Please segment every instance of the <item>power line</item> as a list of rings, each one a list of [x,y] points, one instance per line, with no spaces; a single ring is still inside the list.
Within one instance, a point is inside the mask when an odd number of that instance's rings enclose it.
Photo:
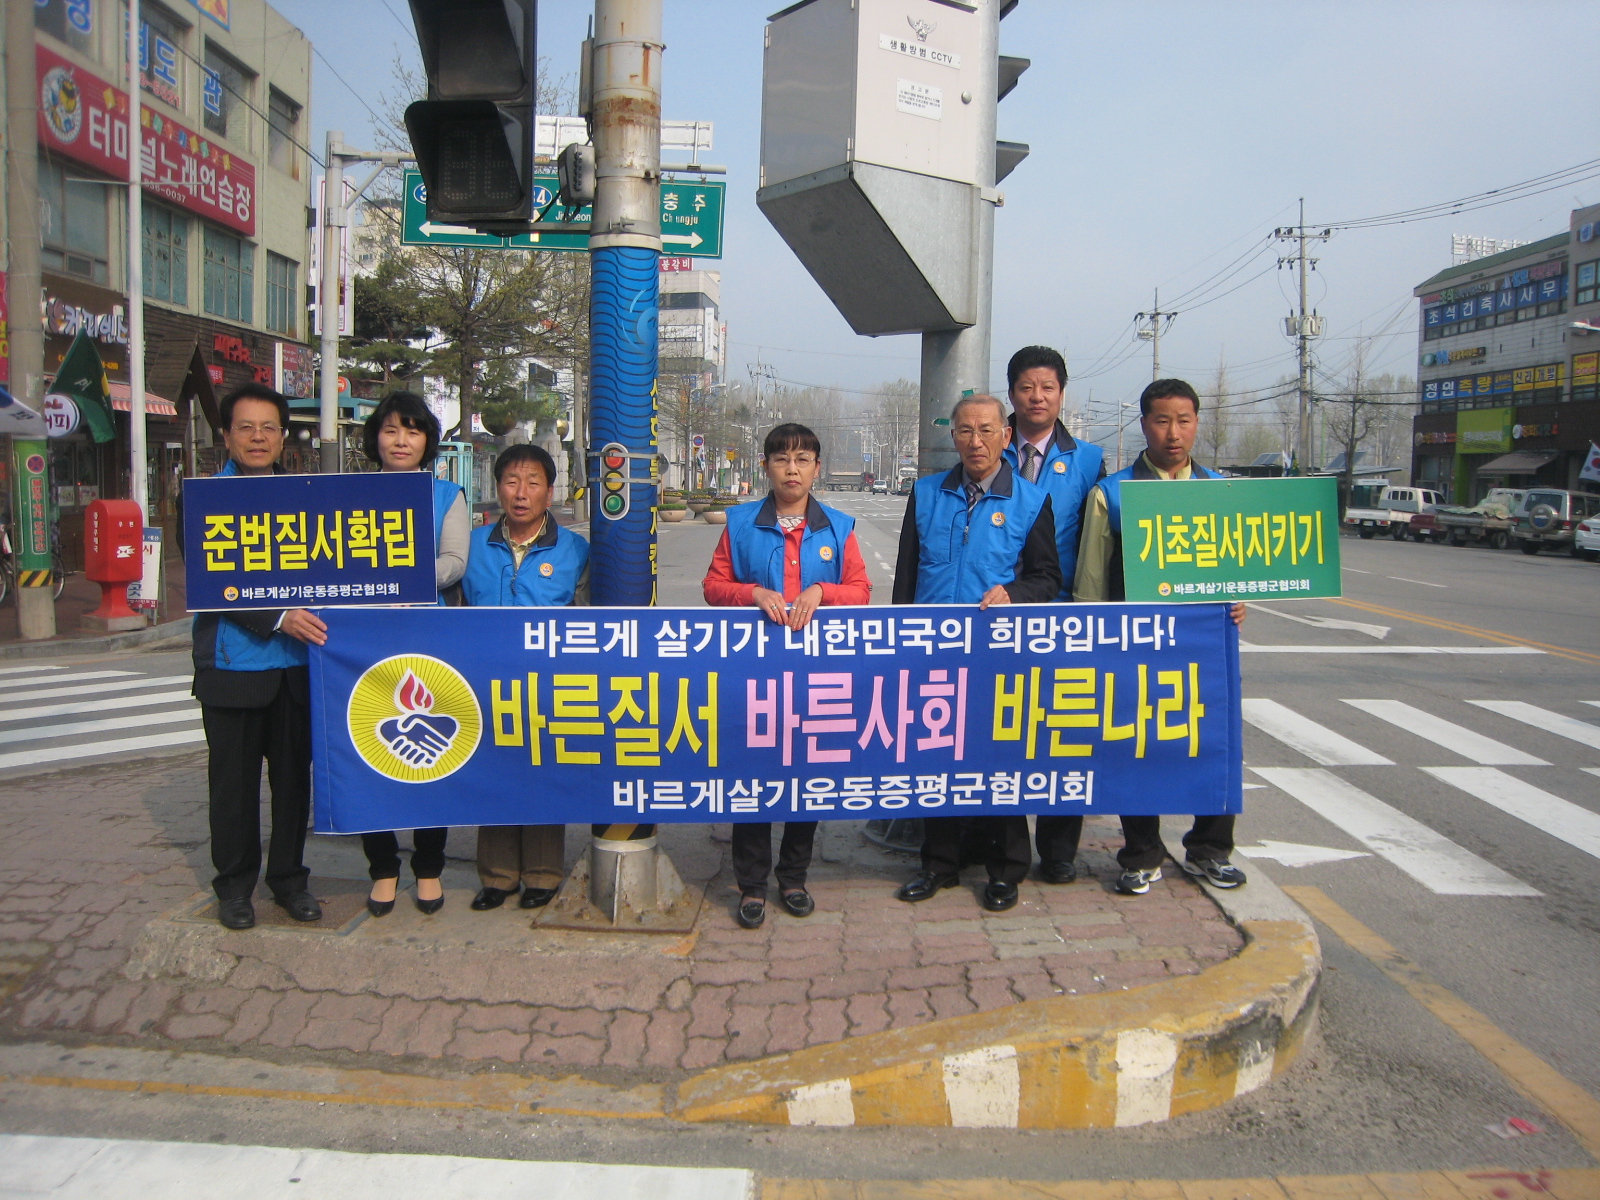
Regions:
[[[1600,177],[1600,159],[1594,159],[1517,183],[1448,201],[1444,201],[1389,213],[1322,223],[1329,229],[1371,228],[1437,218],[1472,211],[1538,195]]]

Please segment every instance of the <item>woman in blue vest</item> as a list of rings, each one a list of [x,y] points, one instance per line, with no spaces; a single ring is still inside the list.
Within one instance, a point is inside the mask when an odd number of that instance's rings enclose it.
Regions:
[[[498,502],[503,514],[499,521],[473,530],[467,568],[462,580],[463,599],[470,606],[563,606],[588,604],[588,542],[560,526],[548,511],[557,473],[552,457],[540,447],[522,444],[507,447],[493,464]],[[497,908],[520,889],[522,909],[541,908],[553,899],[564,875],[564,824],[479,827],[477,861],[481,889],[470,905],[479,912]]]
[[[727,525],[702,586],[708,605],[757,607],[774,623],[801,630],[821,605],[869,605],[872,588],[854,535],[854,517],[815,501],[809,494],[819,472],[821,449],[817,435],[804,425],[786,424],[774,428],[765,439],[762,462],[771,487],[768,498],[728,509]],[[771,823],[751,822],[733,824],[732,860],[742,899],[736,917],[745,928],[758,928],[764,920],[767,880],[772,871]],[[796,918],[810,915],[815,905],[805,886],[817,822],[786,822],[776,871],[782,904]]]
[[[437,455],[440,425],[420,395],[398,391],[385,398],[365,422],[363,448],[366,457],[386,472],[430,470]],[[470,523],[463,489],[456,482],[433,478],[433,514],[437,587],[442,593],[460,581],[467,564]],[[388,914],[394,907],[400,872],[398,838],[392,830],[362,834],[372,886],[366,906],[375,918]],[[444,905],[440,878],[444,864],[447,828],[414,830],[412,866],[417,882],[415,906],[425,914],[435,913]]]

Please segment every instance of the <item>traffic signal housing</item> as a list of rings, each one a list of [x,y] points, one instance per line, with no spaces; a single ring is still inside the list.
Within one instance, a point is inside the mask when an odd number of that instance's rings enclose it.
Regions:
[[[525,232],[532,217],[535,112],[537,0],[409,0],[428,83],[428,98],[409,105],[404,118],[426,189],[428,219],[441,223],[463,225],[498,234]]]
[[[630,453],[625,445],[613,442],[602,447],[599,453],[600,471],[600,507],[603,517],[610,520],[618,520],[629,512],[631,505],[631,492],[629,476]]]

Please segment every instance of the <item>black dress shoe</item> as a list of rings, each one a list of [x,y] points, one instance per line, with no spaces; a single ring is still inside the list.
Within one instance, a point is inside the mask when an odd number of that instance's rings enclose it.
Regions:
[[[519,904],[522,909],[531,909],[543,907],[549,904],[557,894],[558,889],[552,888],[546,888],[524,887]]]
[[[477,911],[488,911],[502,906],[506,899],[516,891],[516,889],[508,890],[485,886],[481,889],[470,903],[470,908]]]
[[[736,912],[736,919],[741,926],[747,929],[757,929],[763,924],[765,915],[765,895],[764,890],[757,892],[746,892],[742,894],[740,904]]]
[[[805,889],[800,889],[781,893],[780,899],[783,906],[793,917],[804,918],[812,914],[815,908],[813,899]]]
[[[233,897],[218,900],[218,920],[223,927],[233,930],[241,930],[253,928],[256,923],[255,913],[250,897]]]
[[[1019,896],[1017,885],[992,880],[983,890],[981,900],[983,908],[992,912],[1004,912],[1016,906]]]
[[[274,902],[284,909],[295,921],[310,922],[320,920],[323,914],[320,905],[314,896],[307,890],[298,891],[274,897]]]
[[[1077,877],[1077,869],[1074,861],[1067,860],[1041,861],[1040,875],[1044,882],[1051,884],[1066,884],[1075,881]]]
[[[923,872],[896,891],[896,899],[912,903],[924,901],[935,895],[937,891],[957,886],[959,879],[957,875],[937,875]]]

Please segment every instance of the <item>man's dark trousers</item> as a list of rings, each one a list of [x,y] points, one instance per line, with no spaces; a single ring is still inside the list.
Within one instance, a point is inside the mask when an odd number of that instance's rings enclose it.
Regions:
[[[1036,816],[1035,837],[1039,857],[1042,863],[1072,863],[1077,856],[1083,824],[1083,816],[1042,815]]]
[[[742,888],[764,888],[772,871],[771,822],[741,823],[732,826],[732,862],[737,883]],[[785,822],[779,852],[776,877],[780,890],[804,889],[818,822]]]
[[[1124,845],[1117,855],[1120,866],[1125,870],[1153,869],[1160,866],[1166,855],[1160,832],[1159,816],[1125,815],[1121,817]],[[1192,859],[1229,860],[1234,848],[1234,829],[1236,814],[1197,815],[1183,842],[1187,856]]]
[[[310,873],[302,862],[311,802],[309,684],[308,668],[296,667],[281,670],[254,672],[203,671],[196,687],[209,749],[209,810],[215,893],[222,899],[252,896],[261,870],[260,787],[262,762],[265,758],[271,794],[271,828],[265,879],[273,894],[281,897],[306,889]],[[213,698],[234,701],[230,704],[208,703]]]
[[[988,848],[987,870],[991,881],[1020,885],[1026,878],[1032,859],[1027,819],[1022,816],[938,817],[925,819],[922,852],[923,870],[931,875],[954,876],[960,872],[963,835],[969,823],[984,827],[974,831]]]

